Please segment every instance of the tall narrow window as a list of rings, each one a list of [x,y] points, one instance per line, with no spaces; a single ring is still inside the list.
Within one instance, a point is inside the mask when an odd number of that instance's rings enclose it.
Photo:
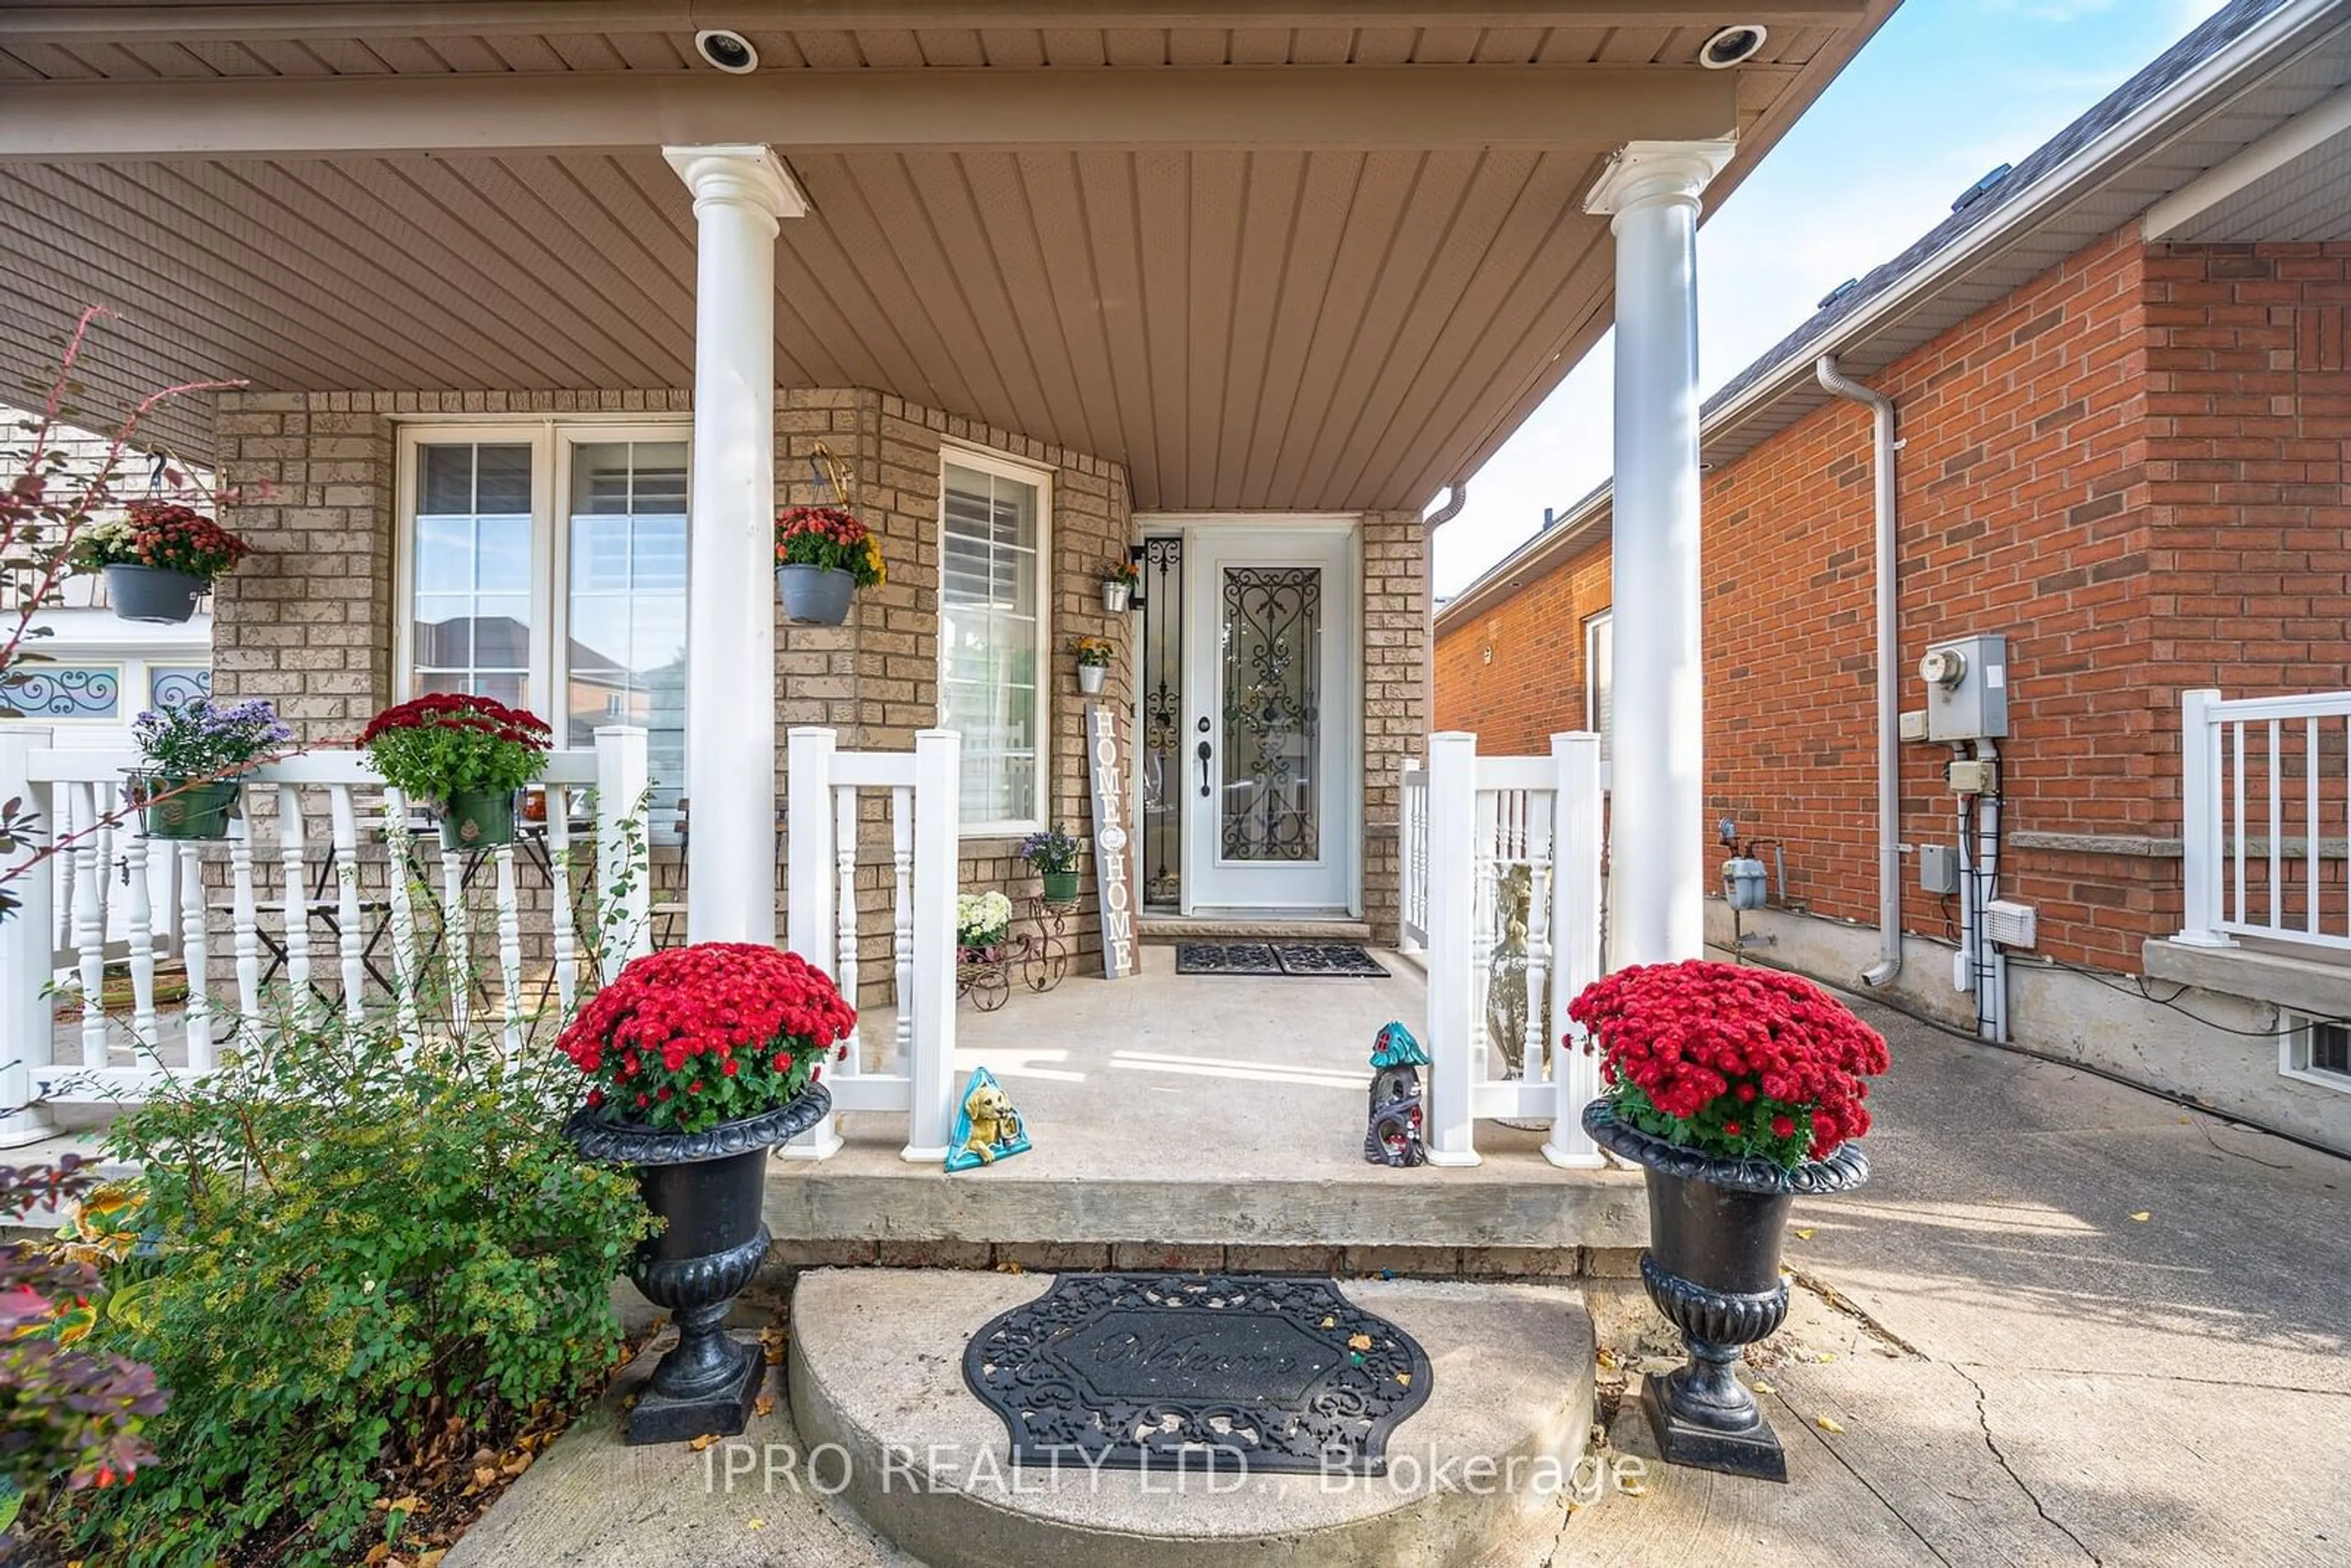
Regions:
[[[1600,755],[1604,764],[1612,758],[1613,674],[1613,614],[1605,611],[1586,621],[1586,727],[1601,737]]]
[[[532,447],[525,444],[457,443],[420,448],[412,571],[414,587],[412,692],[470,692],[518,706],[536,706],[531,689],[533,551]]]
[[[1045,523],[1045,476],[974,455],[954,455],[943,465],[943,561],[941,580],[941,723],[963,735],[961,811],[967,832],[1015,831],[1041,823],[1043,808],[1043,642],[1046,632],[1041,580]]]
[[[622,724],[646,728],[656,811],[673,809],[684,782],[686,656],[686,444],[681,441],[580,442],[572,445],[568,523],[569,583],[564,709],[567,747],[592,747],[598,726]]]

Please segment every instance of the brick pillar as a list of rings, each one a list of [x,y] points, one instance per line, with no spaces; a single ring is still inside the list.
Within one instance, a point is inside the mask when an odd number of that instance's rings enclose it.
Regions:
[[[1422,755],[1427,722],[1426,668],[1429,655],[1426,601],[1426,530],[1416,512],[1368,513],[1363,526],[1364,679],[1363,758],[1364,916],[1377,941],[1397,940],[1400,896],[1398,775],[1403,758]]]

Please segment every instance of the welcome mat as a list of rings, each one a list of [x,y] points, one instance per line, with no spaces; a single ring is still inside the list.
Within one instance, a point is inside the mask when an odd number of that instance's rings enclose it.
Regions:
[[[1185,942],[1176,946],[1176,972],[1179,975],[1218,975],[1384,977],[1390,973],[1360,946],[1340,943],[1287,942]]]
[[[1199,1472],[1208,1469],[1383,1475],[1386,1438],[1428,1398],[1432,1372],[1426,1354],[1403,1329],[1353,1304],[1332,1281],[1308,1278],[1081,1273],[1060,1275],[1047,1294],[992,1319],[967,1343],[963,1366],[967,1386],[1007,1423],[1015,1464]]]

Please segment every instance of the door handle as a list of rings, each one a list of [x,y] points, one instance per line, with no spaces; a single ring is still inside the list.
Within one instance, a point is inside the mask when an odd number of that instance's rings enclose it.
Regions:
[[[1196,753],[1200,768],[1200,797],[1205,798],[1211,796],[1210,769],[1209,766],[1212,754],[1211,742],[1203,738],[1197,745]]]

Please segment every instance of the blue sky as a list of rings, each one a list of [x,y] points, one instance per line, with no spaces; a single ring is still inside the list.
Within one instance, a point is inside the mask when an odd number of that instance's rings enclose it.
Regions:
[[[1957,195],[1998,164],[2021,159],[2218,7],[2221,0],[1907,0],[1803,119],[1699,231],[1701,383],[1710,392],[1802,321],[1829,289],[1888,258],[1941,219]],[[1544,507],[1564,507],[1609,476],[1611,346],[1605,339],[1470,483],[1468,505],[1437,534],[1436,583],[1440,597],[1459,590],[1540,527]]]

